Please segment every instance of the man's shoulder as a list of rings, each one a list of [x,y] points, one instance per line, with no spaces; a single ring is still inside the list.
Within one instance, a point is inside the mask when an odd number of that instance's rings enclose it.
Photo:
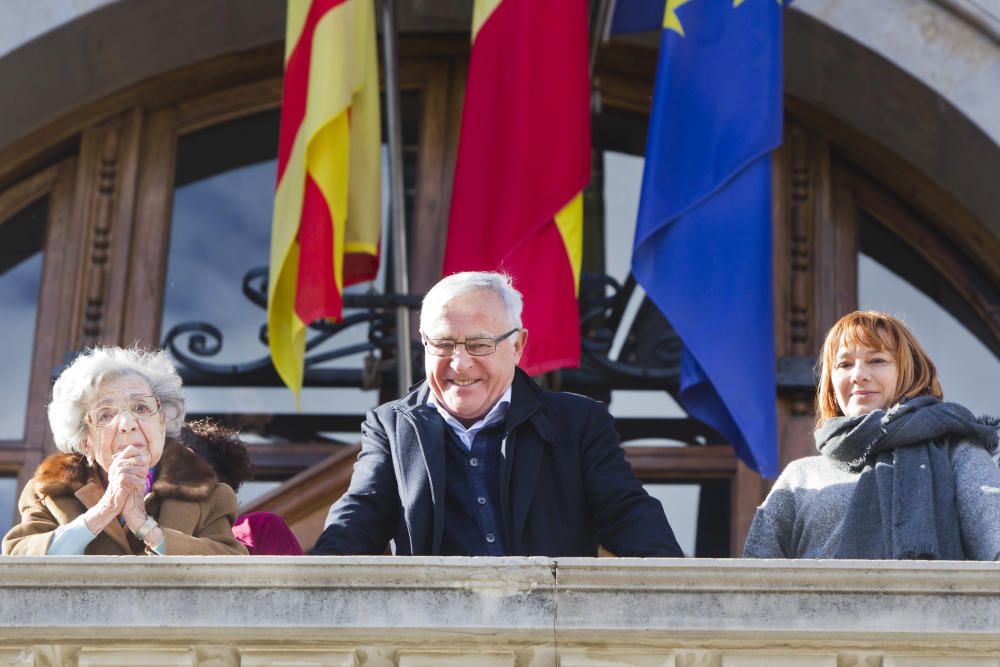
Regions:
[[[540,386],[529,376],[518,368],[513,381],[513,390],[512,401],[516,403],[529,402],[534,400],[545,406],[560,410],[581,411],[588,411],[604,407],[602,403],[583,395],[569,392],[545,390]]]
[[[542,403],[563,409],[578,411],[587,411],[605,408],[604,404],[585,395],[569,392],[541,390],[539,394],[539,399]]]
[[[371,409],[368,414],[375,414],[380,420],[390,419],[394,419],[396,414],[403,412],[409,412],[423,405],[426,400],[425,382],[420,382],[412,388],[409,393],[400,398],[385,402]]]

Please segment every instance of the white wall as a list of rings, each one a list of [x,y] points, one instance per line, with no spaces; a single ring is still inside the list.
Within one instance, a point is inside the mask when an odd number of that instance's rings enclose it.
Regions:
[[[54,28],[67,23],[99,7],[110,4],[120,0],[3,0],[0,4],[0,57]]]

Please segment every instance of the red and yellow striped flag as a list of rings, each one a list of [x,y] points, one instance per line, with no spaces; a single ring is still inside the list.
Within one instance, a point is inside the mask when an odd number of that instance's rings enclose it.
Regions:
[[[502,270],[510,273],[525,298],[524,323],[531,333],[520,364],[530,375],[579,364],[580,348],[577,298],[582,250],[582,192],[590,178],[590,116],[587,11],[587,0],[476,0],[473,22],[473,38],[444,265],[444,275],[467,270]]]
[[[341,318],[343,286],[375,278],[379,260],[380,212],[380,158],[379,85],[373,0],[289,0],[286,33],[285,73],[278,157],[278,171],[271,244],[268,305],[269,342],[274,366],[285,383],[297,396],[302,388],[306,327],[319,318]]]

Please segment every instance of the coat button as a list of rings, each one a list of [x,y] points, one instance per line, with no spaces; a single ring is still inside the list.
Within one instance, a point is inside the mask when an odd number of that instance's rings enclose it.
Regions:
[[[469,461],[470,466],[475,467],[477,467],[479,464],[478,458],[472,457]]]
[[[486,535],[486,541],[491,544],[495,542],[496,538],[494,534],[490,533]]]
[[[477,501],[479,505],[484,505],[487,503],[487,499],[484,497],[479,497],[478,496]]]

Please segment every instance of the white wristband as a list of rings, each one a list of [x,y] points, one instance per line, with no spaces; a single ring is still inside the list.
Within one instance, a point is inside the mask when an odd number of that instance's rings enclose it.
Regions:
[[[148,514],[146,520],[137,530],[133,531],[136,538],[141,541],[144,541],[145,537],[159,524],[150,516]]]

